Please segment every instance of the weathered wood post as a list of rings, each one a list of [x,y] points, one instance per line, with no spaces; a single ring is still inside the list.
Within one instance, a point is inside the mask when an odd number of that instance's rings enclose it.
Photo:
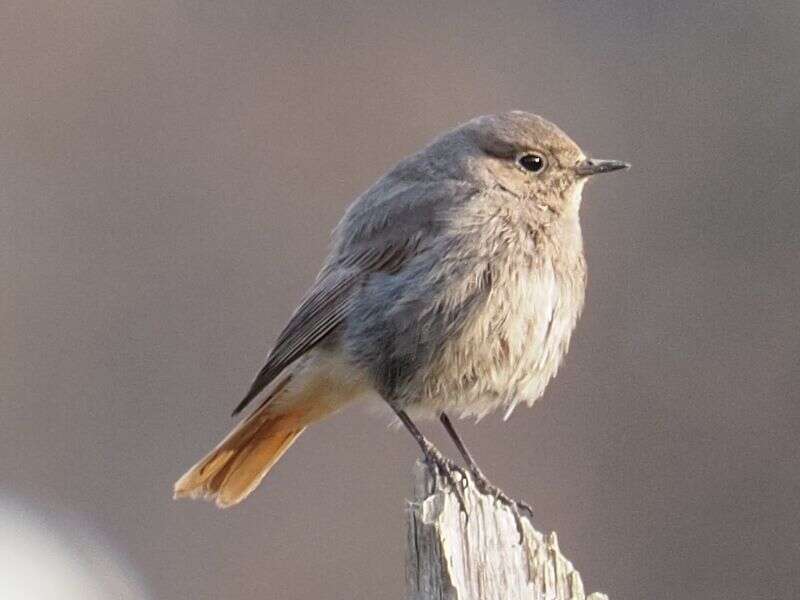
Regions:
[[[407,564],[408,599],[413,600],[608,600],[604,594],[594,593],[586,597],[580,575],[561,553],[554,532],[546,537],[535,529],[527,518],[523,517],[524,538],[522,544],[512,511],[491,497],[481,493],[468,478],[464,486],[463,494],[469,517],[468,521],[461,512],[458,499],[446,480],[433,476],[424,463],[418,462],[414,474],[414,495],[408,513],[408,541]]]

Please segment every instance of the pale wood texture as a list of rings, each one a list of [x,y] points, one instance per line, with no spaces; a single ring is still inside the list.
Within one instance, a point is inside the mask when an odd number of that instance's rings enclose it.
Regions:
[[[414,600],[607,600],[607,595],[595,593],[585,597],[581,576],[560,552],[555,531],[546,537],[535,529],[523,515],[524,542],[520,544],[514,516],[507,507],[477,490],[468,477],[463,493],[469,516],[468,521],[461,512],[458,500],[447,481],[433,475],[423,463],[417,463],[415,470],[414,495],[408,511],[408,543],[407,566],[408,598]]]

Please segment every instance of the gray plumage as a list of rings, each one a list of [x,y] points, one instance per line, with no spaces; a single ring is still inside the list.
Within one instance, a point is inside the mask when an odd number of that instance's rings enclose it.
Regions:
[[[590,160],[558,127],[533,114],[517,111],[474,119],[439,137],[424,149],[400,162],[350,206],[334,232],[332,249],[316,281],[291,318],[237,412],[262,393],[265,400],[258,412],[268,410],[270,420],[289,411],[305,425],[366,394],[376,394],[409,415],[433,416],[444,410],[465,416],[481,416],[502,406],[508,414],[517,403],[536,401],[558,369],[583,306],[586,281],[586,270],[579,218],[582,189],[588,175],[624,168],[624,163]],[[300,406],[315,418],[299,419]],[[323,373],[330,392],[321,389]],[[202,493],[214,496],[213,485]]]
[[[482,414],[500,405],[537,399],[558,367],[583,304],[586,274],[578,215],[582,179],[571,169],[585,157],[577,146],[558,128],[537,116],[521,112],[478,118],[440,137],[422,151],[399,163],[351,206],[335,231],[333,251],[313,288],[281,336],[265,370],[250,394],[254,395],[293,360],[331,334],[353,363],[367,371],[379,394],[416,414],[446,408],[466,414]],[[541,175],[526,173],[513,160],[530,149],[548,154],[549,166]]]

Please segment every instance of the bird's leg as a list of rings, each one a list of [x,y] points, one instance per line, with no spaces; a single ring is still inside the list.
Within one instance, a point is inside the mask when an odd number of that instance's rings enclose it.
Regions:
[[[476,481],[480,481],[488,483],[488,479],[484,475],[480,469],[469,451],[455,430],[453,425],[446,413],[440,412],[440,421],[443,425],[466,463]]]
[[[484,493],[493,496],[499,501],[504,504],[510,509],[514,516],[521,543],[524,537],[522,523],[521,511],[525,511],[531,517],[533,513],[532,508],[526,503],[517,501],[512,499],[500,489],[491,483],[482,472],[469,451],[464,444],[455,430],[448,416],[444,412],[440,412],[440,420],[446,430],[465,461],[479,490]]]
[[[463,483],[456,480],[453,472],[458,472],[466,483],[467,479],[466,473],[451,460],[447,458],[423,435],[404,410],[392,407],[397,416],[418,443],[424,455],[426,464],[434,473],[442,476],[449,481],[456,495],[462,512],[468,516],[463,490]]]

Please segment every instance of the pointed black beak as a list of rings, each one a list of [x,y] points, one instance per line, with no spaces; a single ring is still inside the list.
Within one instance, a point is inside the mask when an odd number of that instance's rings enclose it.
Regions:
[[[618,170],[630,168],[630,164],[622,161],[612,160],[590,159],[585,159],[577,164],[575,168],[576,173],[581,177],[590,176],[602,173],[607,173]]]

